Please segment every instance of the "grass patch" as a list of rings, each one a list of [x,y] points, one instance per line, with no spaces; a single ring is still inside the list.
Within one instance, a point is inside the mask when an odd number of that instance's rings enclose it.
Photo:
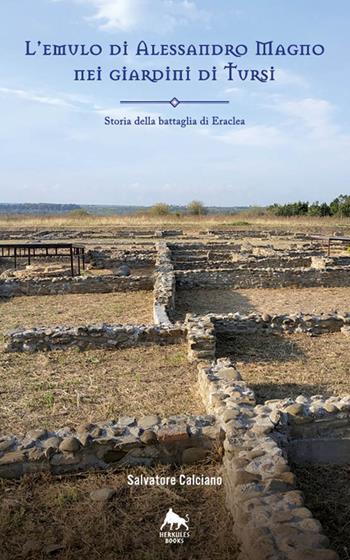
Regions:
[[[307,465],[305,466],[294,466],[293,469],[296,475],[298,487],[303,491],[306,501],[306,505],[312,512],[315,517],[322,523],[324,531],[330,540],[330,546],[338,553],[341,560],[350,560],[350,534],[349,530],[350,520],[350,465],[341,466],[331,465]]]
[[[153,293],[146,291],[125,292],[102,294],[75,294],[40,296],[30,296],[16,297],[0,302],[1,322],[0,328],[3,333],[10,330],[23,327],[28,328],[41,326],[46,327],[61,325],[75,326],[81,324],[111,323],[148,324],[153,323],[152,311]]]
[[[250,222],[242,220],[240,220],[232,222],[228,225],[235,226],[250,226],[251,224]]]
[[[0,229],[43,228],[47,229],[54,228],[75,228],[80,231],[86,228],[106,228],[131,227],[135,228],[142,227],[155,226],[160,229],[170,225],[198,231],[207,226],[228,227],[232,225],[232,214],[210,214],[203,216],[196,216],[171,214],[167,216],[153,216],[148,213],[137,213],[128,215],[115,215],[111,216],[103,215],[74,216],[64,215],[55,216],[43,215],[0,215]],[[279,228],[283,230],[314,231],[334,231],[334,228],[342,228],[345,232],[350,231],[350,218],[344,218],[340,224],[338,217],[312,217],[308,216],[292,217],[281,217],[270,215],[256,216],[256,212],[247,210],[236,214],[238,223],[249,221],[249,227],[257,230],[267,228]]]
[[[182,290],[177,292],[177,303],[176,307],[177,319],[183,319],[187,313],[203,314],[210,313],[225,314],[239,312],[244,314],[253,312],[260,313],[281,314],[308,313],[313,314],[330,313],[336,310],[340,312],[350,312],[349,298],[350,294],[350,287],[342,288],[286,288],[266,289],[208,290],[203,289],[189,290]]]
[[[0,417],[1,433],[23,433],[30,429],[38,427],[57,428],[67,425],[76,426],[84,422],[101,421],[114,418],[120,415],[140,415],[157,413],[164,417],[173,414],[196,414],[204,413],[204,408],[198,395],[196,382],[197,376],[196,367],[187,363],[187,349],[184,344],[164,347],[154,346],[111,351],[93,350],[82,352],[73,349],[28,355],[19,353],[0,353],[0,394],[1,402]]]
[[[219,336],[217,351],[219,356],[231,356],[235,362],[243,378],[254,390],[260,402],[269,399],[295,397],[301,394],[308,396],[322,394],[326,396],[346,394],[350,394],[350,359],[348,338],[339,332],[315,337],[310,337],[302,334],[284,335],[254,334],[250,335],[226,336]]]
[[[43,559],[53,555],[60,560],[74,560],[78,558],[93,560],[200,560],[207,558],[214,560],[236,560],[239,550],[232,531],[232,520],[225,508],[224,488],[219,486],[201,487],[168,486],[164,487],[135,487],[127,485],[127,472],[115,474],[89,474],[85,476],[59,477],[44,476],[26,477],[19,481],[0,481],[0,540],[2,544],[1,558],[5,560],[22,559]],[[181,545],[166,545],[159,537],[159,530],[169,506],[182,516],[189,515],[190,538]],[[145,474],[172,476],[180,473],[193,474],[218,475],[218,468],[214,464],[175,471],[170,467],[159,467],[151,472],[140,468],[129,471],[136,475]],[[115,489],[115,496],[108,504],[100,505],[90,499],[90,492],[102,487]]]

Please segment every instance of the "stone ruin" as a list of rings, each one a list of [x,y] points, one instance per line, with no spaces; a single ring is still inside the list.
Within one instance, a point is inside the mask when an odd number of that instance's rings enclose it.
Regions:
[[[197,364],[199,390],[208,414],[201,416],[172,416],[160,419],[157,415],[140,418],[125,416],[102,423],[93,423],[73,429],[64,427],[54,432],[43,428],[29,432],[22,437],[12,434],[0,437],[0,476],[8,478],[18,477],[26,473],[47,472],[58,474],[95,469],[123,468],[138,465],[151,466],[157,463],[190,464],[203,460],[217,447],[221,448],[227,507],[233,518],[233,529],[241,546],[240,560],[314,560],[335,560],[339,556],[332,550],[319,522],[305,506],[303,497],[296,487],[290,463],[339,464],[348,463],[350,423],[350,396],[324,398],[320,395],[266,401],[261,405],[233,362],[227,358],[218,359],[216,353],[217,337],[222,334],[299,333],[308,336],[321,336],[332,331],[350,335],[350,313],[341,315],[295,315],[241,314],[193,316],[188,314],[184,323],[173,323],[177,288],[267,287],[296,286],[350,286],[350,257],[324,258],[317,246],[287,251],[241,251],[240,244],[220,241],[216,243],[166,243],[161,241],[140,260],[154,266],[153,275],[122,277],[104,275],[88,278],[39,278],[23,281],[19,278],[0,279],[0,297],[54,293],[89,293],[149,289],[154,293],[154,325],[91,325],[19,330],[8,333],[5,338],[5,350],[9,352],[33,352],[72,347],[113,349],[133,346],[170,344],[186,340],[188,345],[188,361]],[[98,254],[90,254],[92,265],[99,267]],[[104,252],[102,259],[111,259],[113,254]]]
[[[62,264],[50,264],[45,263],[41,264],[34,264],[26,265],[25,268],[20,269],[16,269],[10,268],[4,271],[0,275],[0,280],[16,279],[23,280],[30,280],[38,278],[51,278],[66,277],[71,276],[71,268]]]

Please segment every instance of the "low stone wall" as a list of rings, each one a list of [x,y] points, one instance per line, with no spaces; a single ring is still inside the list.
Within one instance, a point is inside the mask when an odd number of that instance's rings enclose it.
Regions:
[[[138,418],[124,416],[106,423],[90,424],[81,425],[76,431],[68,427],[52,432],[45,429],[31,430],[22,439],[14,436],[0,437],[0,478],[17,478],[25,474],[48,472],[55,474],[61,474],[100,469],[119,469],[142,465],[150,467],[157,463],[180,465],[189,465],[206,458],[213,446],[217,446],[219,441],[219,431],[213,416],[172,416],[163,420],[155,415]]]
[[[5,344],[4,349],[8,352],[23,352],[48,351],[76,347],[82,350],[98,348],[109,349],[125,348],[155,344],[159,345],[176,344],[184,340],[185,332],[180,326],[128,325],[107,325],[103,324],[72,327],[65,327],[22,329],[9,332],[4,337]]]
[[[210,316],[198,317],[187,315],[186,318],[185,324],[187,331],[188,355],[188,360],[192,363],[204,361],[211,362],[215,360],[216,348],[216,336],[214,324]]]
[[[296,333],[305,333],[311,335],[318,335],[335,332],[340,332],[345,327],[350,326],[350,313],[345,315],[331,314],[326,314],[318,316],[305,314],[285,315],[278,315],[272,316],[268,314],[252,314],[245,316],[236,313],[228,315],[208,315],[214,326],[217,334],[254,334],[258,332],[284,332],[289,334]]]
[[[156,259],[156,251],[154,248],[146,249],[145,248],[132,250],[126,249],[124,250],[111,248],[109,249],[101,249],[97,248],[88,250],[86,253],[85,259],[91,268],[102,269],[115,268],[125,264],[131,268],[144,268],[153,267]]]
[[[187,270],[199,272],[216,270],[223,272],[239,269],[291,269],[310,268],[313,262],[313,256],[323,258],[319,246],[312,244],[305,244],[303,248],[276,249],[270,245],[254,246],[248,242],[238,244],[227,241],[219,243],[174,243],[169,245],[172,252],[172,259],[176,270]],[[339,261],[329,262],[327,266],[349,266],[350,260],[343,260]]]
[[[299,560],[303,559],[316,560],[337,560],[337,554],[328,548],[329,540],[322,532],[322,526],[305,506],[302,494],[295,487],[295,478],[289,467],[286,451],[279,446],[276,430],[281,418],[281,412],[266,405],[256,405],[254,394],[241,379],[237,370],[226,360],[220,360],[211,367],[199,366],[198,380],[204,402],[209,413],[215,415],[224,435],[224,446],[223,469],[227,507],[231,511],[234,522],[233,529],[241,545],[240,560]]]
[[[271,409],[271,413],[280,415],[279,422],[277,427],[280,437],[281,444],[287,452],[290,462],[298,464],[323,464],[334,465],[349,464],[350,442],[350,395],[326,397],[319,395],[308,397],[301,395],[294,399],[289,399],[268,401],[264,404]]]
[[[175,266],[176,270],[183,270],[200,271],[204,268],[207,270],[215,270],[219,269],[223,271],[233,271],[237,268],[243,269],[270,268],[281,268],[285,269],[290,268],[309,268],[311,265],[311,257],[302,256],[298,257],[255,257],[243,258],[239,255],[232,254],[231,258],[205,258],[207,257],[189,259],[181,258],[177,259]]]
[[[183,230],[179,229],[176,229],[172,230],[157,230],[154,232],[154,236],[158,238],[176,237],[180,237],[183,236]]]
[[[115,275],[103,275],[99,276],[82,276],[72,277],[38,278],[27,280],[12,279],[0,281],[0,297],[28,296],[70,294],[95,293],[107,293],[145,290],[149,291],[153,289],[153,278],[150,276],[139,276],[119,277]]]
[[[185,271],[176,271],[176,280],[177,288],[182,289],[194,289],[198,288],[209,289],[233,289],[297,287],[299,288],[308,287],[350,287],[350,269],[347,267],[335,267],[323,269],[301,268],[298,269],[246,268],[240,266],[232,270],[207,270]]]
[[[281,237],[302,240],[310,240],[310,235],[306,233],[302,232],[295,232],[283,230],[264,230],[240,229],[209,229],[205,232],[201,232],[206,234],[224,238],[245,238],[249,237],[254,238],[260,238],[264,239],[272,237]]]
[[[275,268],[279,269],[310,268],[312,260],[310,256],[305,254],[295,256],[278,255],[274,256],[249,256],[245,258],[238,256],[236,262],[233,255],[231,260],[241,266],[241,267],[250,269],[253,268]]]
[[[302,333],[312,336],[335,332],[342,332],[345,336],[350,336],[350,313],[343,316],[337,314],[320,316],[299,314],[293,315],[280,315],[258,314],[242,315],[236,312],[235,314],[221,315],[210,314],[200,317],[188,314],[185,321],[185,326],[187,331],[188,351],[188,358],[190,362],[200,362],[204,360],[212,363],[216,357],[216,343],[218,335],[244,335],[260,333]]]
[[[241,545],[240,560],[300,560],[306,558],[310,560],[336,560],[339,556],[329,548],[329,541],[322,531],[322,526],[305,506],[303,495],[296,490],[295,477],[289,466],[289,461],[301,463],[312,461],[317,463],[338,464],[347,463],[350,449],[350,396],[324,398],[319,395],[309,398],[301,395],[295,399],[273,400],[257,406],[253,392],[242,379],[237,369],[228,358],[215,360],[216,335],[222,332],[256,332],[261,328],[268,332],[277,329],[290,332],[330,332],[346,328],[342,326],[349,318],[334,316],[289,316],[264,317],[253,315],[242,317],[238,314],[227,317],[211,315],[200,317],[186,316],[189,345],[189,359],[198,362],[198,381],[201,394],[208,413],[215,416],[223,434],[224,445],[223,468],[227,507],[231,511],[234,522],[233,529]]]
[[[346,267],[350,268],[350,257],[332,257],[316,256],[317,255],[311,257],[311,267],[317,269],[325,269],[335,267]]]
[[[75,239],[80,240],[85,239],[89,240],[93,239],[102,240],[100,239],[129,238],[149,238],[166,237],[183,236],[183,230],[163,230],[141,227],[137,228],[115,227],[108,229],[104,228],[98,229],[93,229],[89,228],[83,229],[51,229],[47,230],[36,228],[25,228],[0,230],[0,239],[11,240],[23,239],[30,240],[40,240]]]
[[[155,324],[160,324],[167,325],[171,324],[171,318],[175,310],[175,277],[173,265],[171,259],[171,252],[166,243],[158,243],[156,247],[157,251],[156,270],[154,288],[154,318]]]

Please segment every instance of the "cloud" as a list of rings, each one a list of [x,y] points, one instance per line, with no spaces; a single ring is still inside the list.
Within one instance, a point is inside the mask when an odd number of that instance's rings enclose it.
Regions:
[[[95,13],[87,18],[90,21],[97,23],[98,27],[103,30],[116,30],[129,31],[138,28],[154,31],[158,30],[163,33],[170,31],[179,25],[185,25],[199,21],[203,23],[208,21],[208,13],[198,7],[194,0],[63,0],[70,1],[92,7]]]
[[[339,125],[335,122],[336,107],[331,104],[328,100],[317,98],[304,98],[297,100],[280,100],[273,106],[278,111],[288,117],[287,125],[291,126],[300,131],[310,139],[319,142],[349,142],[350,136],[344,133]]]
[[[286,143],[302,146],[306,148],[339,148],[350,147],[350,133],[337,119],[338,107],[326,99],[314,97],[291,98],[284,95],[276,94],[261,97],[255,96],[259,100],[260,98],[261,107],[273,122],[277,130],[285,137]]]
[[[161,113],[155,113],[143,111],[131,106],[121,106],[104,107],[93,103],[90,97],[67,93],[62,93],[59,97],[57,94],[53,95],[45,94],[29,90],[10,88],[0,86],[0,94],[9,97],[15,97],[29,103],[37,103],[70,110],[88,112],[100,116],[109,116],[115,119],[135,119],[138,115],[142,118],[148,116],[152,118],[157,118]]]
[[[347,154],[350,147],[350,133],[338,124],[336,118],[337,108],[326,99],[307,97],[299,99],[292,99],[276,94],[268,96],[268,102],[263,101],[262,105],[265,113],[269,115],[270,125],[252,124],[219,133],[210,129],[203,131],[209,137],[226,144],[238,147],[271,148],[282,146],[301,151],[308,152],[319,150],[337,153],[339,157],[343,154]]]
[[[224,93],[228,95],[234,95],[242,93],[244,91],[241,88],[237,87],[229,87],[224,90]]]
[[[91,4],[94,9],[96,10],[94,15],[89,18],[92,21],[97,22],[100,28],[106,30],[110,30],[117,29],[126,31],[136,27],[141,17],[141,13],[143,10],[143,0],[115,0],[88,0],[85,3]]]
[[[16,97],[25,101],[41,103],[47,105],[64,108],[74,108],[74,105],[68,101],[62,98],[45,95],[28,90],[16,89],[4,87],[0,87],[0,94],[7,96],[12,96]]]

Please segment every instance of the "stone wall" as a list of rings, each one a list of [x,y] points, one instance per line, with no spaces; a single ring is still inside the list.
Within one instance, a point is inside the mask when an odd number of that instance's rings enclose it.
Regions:
[[[350,256],[330,257],[318,256],[316,255],[311,257],[311,267],[318,269],[325,269],[335,267],[350,267]]]
[[[350,442],[350,395],[325,397],[318,395],[308,397],[301,395],[294,399],[288,398],[278,401],[274,400],[264,403],[271,409],[271,413],[280,414],[279,422],[277,427],[281,444],[287,452],[290,462],[298,464],[321,464],[334,465],[349,464]]]
[[[99,276],[82,276],[62,278],[63,277],[49,278],[38,278],[27,280],[11,279],[0,281],[0,297],[29,296],[45,295],[89,293],[105,293],[146,290],[148,291],[153,289],[153,278],[150,276],[139,276],[119,277],[115,275],[103,275]]]
[[[166,243],[159,242],[156,247],[157,249],[157,256],[155,272],[154,295],[154,320],[155,324],[171,324],[171,319],[175,309],[175,275],[173,265],[171,259],[171,252]]]
[[[209,315],[214,326],[217,334],[253,334],[259,332],[284,332],[289,334],[296,333],[305,333],[309,335],[319,335],[328,333],[341,331],[350,324],[350,313],[345,315],[331,314],[319,315],[321,316],[304,314],[286,315],[252,314],[245,316],[236,313],[228,315]],[[345,328],[344,333],[348,331]]]
[[[234,270],[239,267],[241,269],[272,268],[281,268],[285,269],[290,268],[309,268],[311,265],[311,257],[304,256],[292,257],[284,257],[280,256],[274,257],[250,257],[242,258],[242,256],[233,253],[231,256],[224,256],[212,258],[211,256],[196,256],[191,259],[186,259],[182,257],[177,259],[175,266],[176,270],[191,270],[193,271],[206,269],[207,270],[223,270],[225,271]]]
[[[17,478],[25,474],[48,472],[55,474],[61,474],[91,470],[125,468],[142,465],[149,467],[157,463],[180,465],[188,465],[204,459],[219,442],[219,432],[213,416],[173,416],[163,419],[155,415],[138,418],[124,416],[106,423],[85,424],[74,430],[68,427],[55,431],[40,429],[30,431],[22,438],[12,436],[0,437],[0,478]]]
[[[350,287],[350,267],[335,267],[327,268],[323,270],[311,268],[288,269],[258,268],[246,268],[240,266],[232,270],[207,270],[185,271],[176,271],[176,280],[177,288],[182,289],[195,289],[199,288],[208,289],[233,289],[297,287],[299,288],[308,287]]]
[[[65,327],[22,329],[9,332],[4,336],[5,352],[23,352],[48,351],[76,347],[82,350],[98,348],[109,349],[125,348],[155,344],[159,345],[176,344],[184,340],[185,332],[183,328],[174,326],[134,325],[106,325],[102,324],[72,327]]]
[[[350,336],[350,313],[343,316],[338,314],[317,316],[304,314],[286,315],[252,314],[244,316],[239,313],[223,315],[208,314],[200,317],[188,314],[185,321],[185,326],[187,330],[188,352],[188,358],[190,362],[200,362],[204,360],[212,363],[216,357],[216,344],[217,336],[224,334],[233,335],[243,335],[254,334],[259,332],[268,334],[273,332],[290,334],[295,333],[304,333],[310,336],[314,336],[341,331],[345,336]]]
[[[211,366],[198,366],[198,380],[203,399],[209,413],[215,415],[224,435],[224,446],[223,469],[227,507],[231,511],[234,522],[233,529],[241,545],[240,560],[299,560],[303,559],[316,560],[337,560],[337,554],[328,548],[329,540],[322,532],[322,526],[305,506],[302,494],[296,490],[295,478],[289,467],[287,453],[279,444],[277,428],[281,418],[281,412],[266,405],[256,405],[254,394],[247,386],[234,366],[227,360],[220,360]]]
[[[87,250],[85,259],[91,268],[102,269],[115,268],[124,264],[132,268],[146,268],[154,266],[156,258],[156,250],[153,248],[145,249],[147,248],[138,249],[140,248],[130,249],[110,248],[106,249],[98,248]]]
[[[187,331],[188,355],[188,360],[192,363],[204,361],[210,362],[215,360],[216,348],[216,334],[213,320],[210,316],[198,317],[187,315],[186,318],[185,324]]]
[[[259,239],[269,239],[275,237],[281,237],[300,240],[308,240],[312,238],[309,234],[302,232],[297,232],[282,230],[264,230],[240,229],[234,228],[236,229],[209,229],[206,231],[201,233],[217,237],[224,239],[239,238],[245,238],[249,237]]]
[[[324,398],[318,395],[309,398],[301,395],[295,399],[273,400],[257,406],[253,391],[249,388],[232,362],[227,358],[215,360],[216,335],[220,332],[254,332],[261,327],[269,333],[275,329],[312,334],[347,329],[348,317],[328,316],[289,316],[264,317],[253,315],[242,317],[237,314],[229,317],[209,315],[202,317],[186,316],[189,342],[189,358],[198,362],[198,381],[201,394],[208,413],[214,415],[221,429],[224,446],[223,469],[227,507],[231,511],[234,522],[233,529],[241,545],[240,560],[300,560],[306,558],[310,560],[336,560],[339,556],[329,548],[329,540],[323,533],[321,524],[305,506],[303,496],[296,488],[295,477],[289,466],[289,461],[334,464],[347,464],[350,448],[350,396]]]
[[[47,230],[36,228],[25,228],[10,230],[0,230],[0,239],[9,240],[25,239],[28,240],[42,240],[73,239],[77,240],[88,239],[86,240],[96,239],[131,238],[149,238],[166,237],[183,236],[182,230],[169,230],[165,229],[161,230],[152,228],[136,227],[131,228],[121,227],[115,227],[108,229],[104,228],[100,229],[94,229],[90,228],[82,229],[53,229]]]
[[[311,266],[313,256],[317,256],[322,257],[319,247],[312,244],[304,244],[303,248],[276,249],[270,245],[268,246],[263,245],[257,246],[247,242],[239,244],[230,242],[223,242],[219,243],[186,243],[169,244],[172,252],[172,259],[176,268],[182,270],[187,268],[193,270],[211,268],[223,269],[240,265],[250,268],[307,268]],[[342,261],[338,265],[343,265],[346,263]]]

